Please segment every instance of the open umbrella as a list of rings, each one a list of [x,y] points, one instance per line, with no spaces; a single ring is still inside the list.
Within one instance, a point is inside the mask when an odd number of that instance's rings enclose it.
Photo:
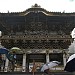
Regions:
[[[59,65],[61,63],[57,61],[53,61],[48,63],[48,67],[51,68]]]
[[[16,53],[21,51],[21,49],[17,47],[12,47],[14,48],[11,48],[10,52],[12,53]]]
[[[48,69],[49,69],[48,64],[44,64],[41,68],[42,73],[43,72]]]
[[[66,71],[70,72],[74,72],[75,70],[75,54],[74,54],[70,56],[68,60],[64,69]]]
[[[12,50],[21,50],[21,49],[17,47],[13,47],[13,48],[10,49]]]
[[[56,66],[60,64],[60,62],[56,61],[52,61],[48,63],[47,63],[42,66],[41,71],[43,72],[48,69],[52,69],[51,68]]]
[[[5,54],[8,59],[11,60],[13,59],[13,55],[10,53],[8,49],[4,48],[0,48],[0,54]]]
[[[7,54],[8,53],[8,49],[4,48],[0,48],[0,54]]]

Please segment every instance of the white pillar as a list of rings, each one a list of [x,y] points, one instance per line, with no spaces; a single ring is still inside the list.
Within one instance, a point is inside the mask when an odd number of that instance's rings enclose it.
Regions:
[[[9,61],[6,57],[5,68],[4,72],[7,72],[8,71],[8,67]]]
[[[2,32],[0,30],[0,36],[2,36]]]
[[[49,61],[49,53],[46,53],[46,63],[50,62]]]
[[[67,59],[66,61],[66,56],[67,55],[63,54],[63,63],[65,68],[66,63]]]
[[[27,53],[23,54],[23,61],[22,72],[25,72],[26,70],[26,54]]]
[[[6,55],[4,54],[0,54],[2,55],[2,59],[3,63],[1,64],[3,64],[1,68],[2,72],[3,71],[5,67],[4,63],[5,65]]]

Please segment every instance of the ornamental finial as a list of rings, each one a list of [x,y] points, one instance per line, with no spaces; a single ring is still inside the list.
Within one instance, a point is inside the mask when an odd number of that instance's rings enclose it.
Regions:
[[[35,3],[36,4],[32,5],[32,8],[40,8],[40,5],[39,5]]]

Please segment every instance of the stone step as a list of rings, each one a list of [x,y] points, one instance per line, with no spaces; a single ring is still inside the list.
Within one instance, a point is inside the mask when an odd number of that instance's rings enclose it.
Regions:
[[[36,73],[28,72],[0,72],[0,75],[45,75],[45,73],[41,72],[34,72]],[[47,75],[75,75],[75,73],[65,72],[49,72],[51,73]]]

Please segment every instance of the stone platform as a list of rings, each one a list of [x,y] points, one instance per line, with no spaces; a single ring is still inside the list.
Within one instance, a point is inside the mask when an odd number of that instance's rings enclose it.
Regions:
[[[35,72],[34,74],[31,72],[0,72],[0,75],[47,75],[45,74],[42,72]],[[64,72],[52,72],[49,74],[48,75],[75,75],[74,73]]]

